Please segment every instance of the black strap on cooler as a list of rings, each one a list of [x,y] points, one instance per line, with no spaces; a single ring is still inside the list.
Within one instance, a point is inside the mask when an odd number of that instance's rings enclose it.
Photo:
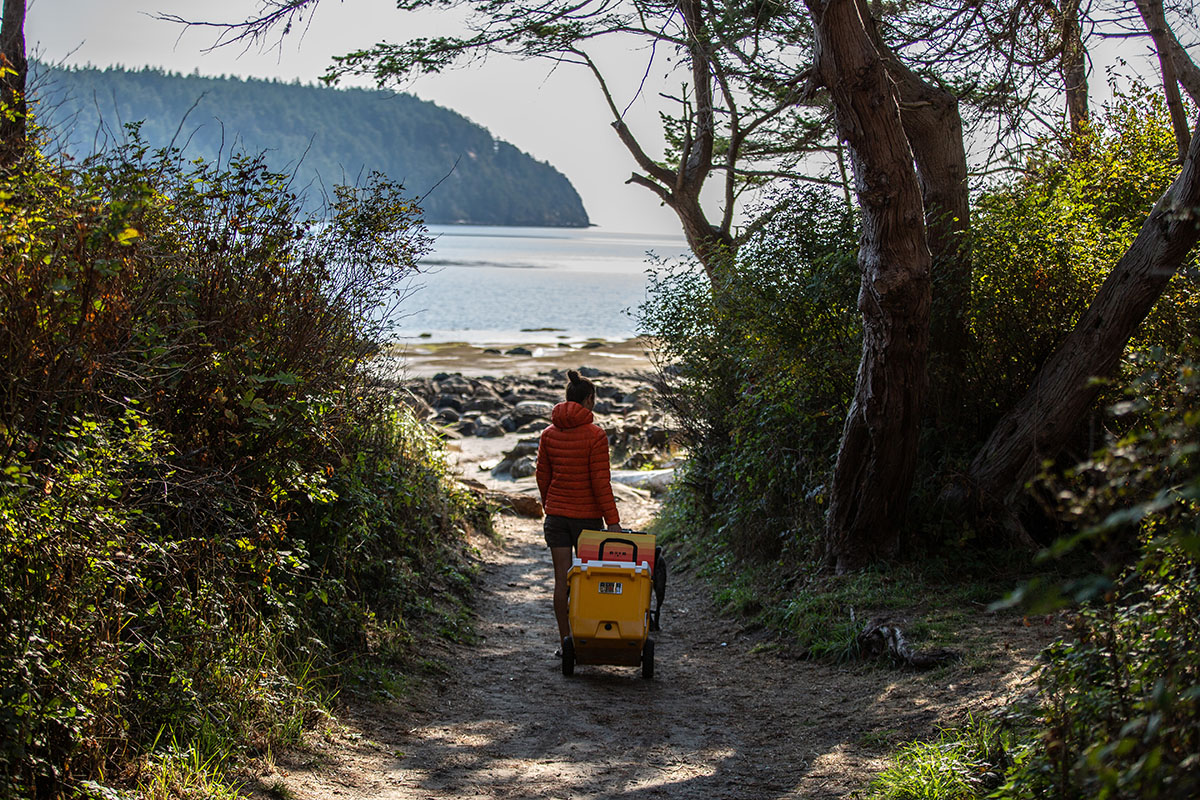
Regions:
[[[615,537],[608,537],[601,541],[598,550],[598,556],[600,560],[604,560],[604,549],[607,544],[614,543],[625,544],[632,548],[632,562],[636,565],[638,548],[635,542],[631,540]]]

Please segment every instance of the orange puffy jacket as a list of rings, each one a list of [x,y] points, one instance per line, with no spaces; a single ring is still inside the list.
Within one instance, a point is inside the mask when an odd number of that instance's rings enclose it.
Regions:
[[[593,413],[581,404],[569,401],[555,405],[551,417],[552,425],[542,432],[538,452],[536,478],[546,514],[578,519],[604,518],[607,525],[619,524],[619,516],[611,489],[608,440],[603,430],[593,423]]]

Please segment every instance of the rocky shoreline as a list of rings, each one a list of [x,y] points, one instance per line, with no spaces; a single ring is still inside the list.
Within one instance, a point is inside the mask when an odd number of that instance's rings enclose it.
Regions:
[[[454,464],[466,485],[502,507],[509,508],[524,516],[542,517],[534,476],[540,432],[549,425],[553,406],[563,400],[567,377],[565,369],[553,368],[530,374],[468,375],[461,372],[444,372],[402,380],[399,386],[416,412],[441,430]],[[667,415],[657,407],[656,377],[649,371],[618,373],[580,365],[579,372],[597,385],[596,423],[608,433],[617,505],[645,503],[650,495],[667,489],[678,461],[678,448]]]

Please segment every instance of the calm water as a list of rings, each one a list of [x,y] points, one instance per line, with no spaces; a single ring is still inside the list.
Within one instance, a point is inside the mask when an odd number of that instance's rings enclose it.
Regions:
[[[423,274],[413,281],[414,292],[401,309],[397,338],[409,340],[428,334],[422,341],[461,341],[479,344],[595,338],[618,339],[635,335],[635,323],[631,314],[645,298],[647,251],[671,259],[687,252],[683,237],[620,233],[593,229],[518,228],[471,226],[433,226],[434,249],[422,262]]]

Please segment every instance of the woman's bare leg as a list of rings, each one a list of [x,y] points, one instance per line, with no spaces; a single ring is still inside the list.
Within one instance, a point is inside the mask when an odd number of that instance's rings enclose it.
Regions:
[[[572,562],[572,547],[550,547],[554,570],[554,582],[553,607],[559,631],[559,638],[560,642],[570,633],[568,611],[568,580],[567,575]]]

